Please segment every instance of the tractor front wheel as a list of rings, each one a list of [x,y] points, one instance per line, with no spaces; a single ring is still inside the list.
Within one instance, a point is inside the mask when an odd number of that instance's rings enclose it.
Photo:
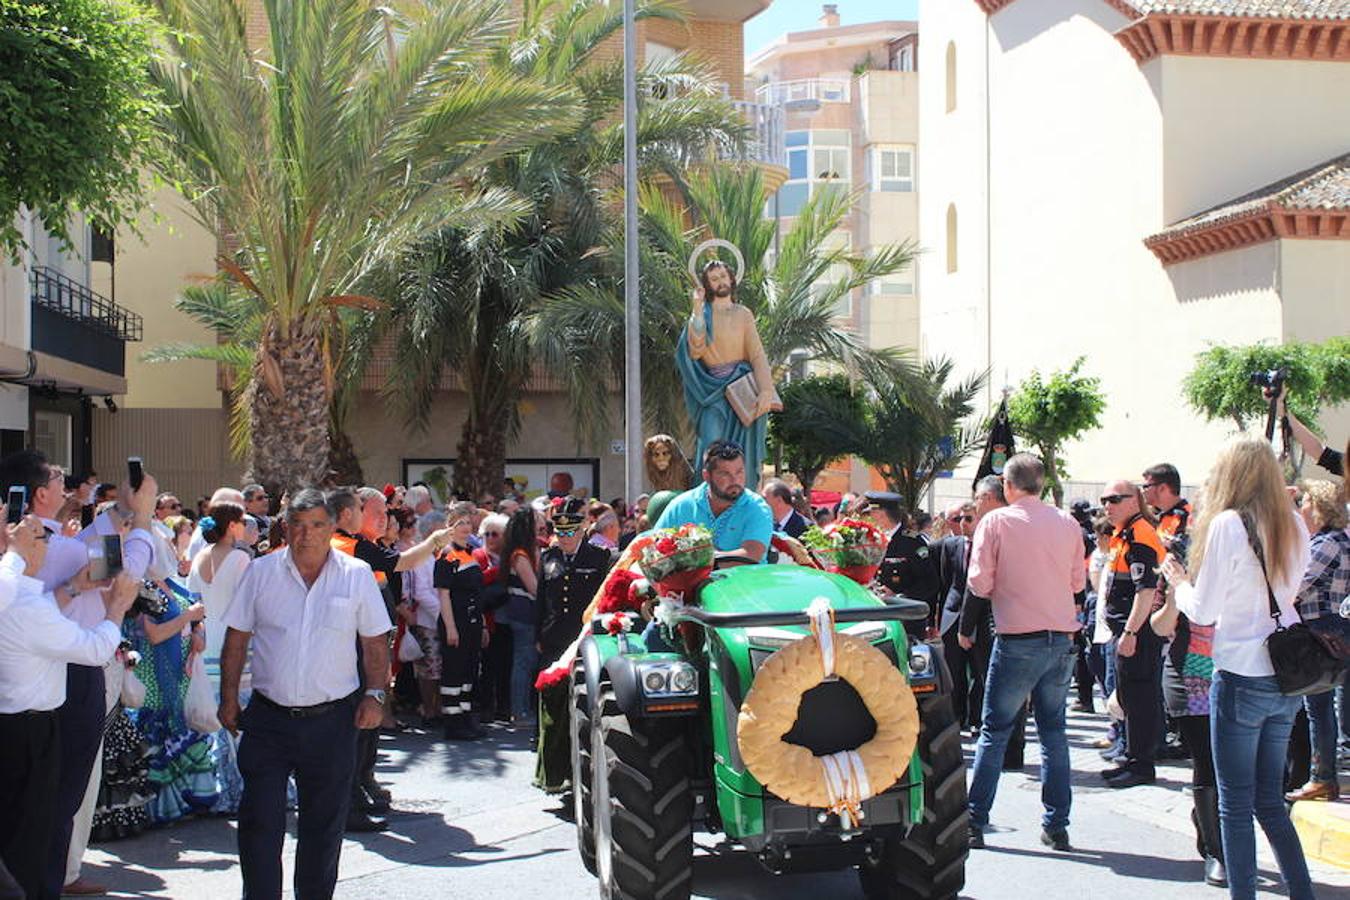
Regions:
[[[591,709],[591,750],[594,760],[592,792],[594,806],[596,871],[603,900],[687,900],[691,894],[693,845],[692,835],[693,794],[689,772],[692,757],[686,722],[681,719],[644,719],[626,716],[619,708],[612,687],[603,681]]]
[[[584,668],[577,666],[572,675],[570,703],[571,711],[571,759],[574,814],[579,852],[584,866],[592,875],[596,874],[594,815],[592,792],[593,765],[591,747],[592,729]]]
[[[877,859],[867,861],[858,868],[861,884],[866,900],[955,900],[965,883],[965,864],[968,853],[968,819],[966,773],[959,728],[948,696],[938,695],[920,703],[921,728],[918,747],[924,775],[924,817],[904,838],[887,839]]]

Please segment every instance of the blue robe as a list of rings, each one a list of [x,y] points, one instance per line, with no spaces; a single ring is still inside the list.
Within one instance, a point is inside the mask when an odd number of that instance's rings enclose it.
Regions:
[[[686,407],[697,436],[697,446],[693,460],[700,480],[704,453],[715,440],[732,440],[745,450],[746,483],[753,490],[758,484],[765,455],[767,416],[758,417],[749,427],[743,425],[725,397],[726,386],[752,370],[750,364],[744,360],[736,365],[728,376],[714,376],[703,363],[692,358],[688,346],[687,326],[681,330],[677,347],[676,360],[683,384]],[[707,333],[711,342],[711,322],[708,322]]]

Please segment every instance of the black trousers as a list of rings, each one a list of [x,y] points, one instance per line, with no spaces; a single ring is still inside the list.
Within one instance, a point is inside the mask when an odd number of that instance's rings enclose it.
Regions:
[[[481,671],[475,703],[485,718],[508,717],[511,713],[510,687],[513,650],[513,636],[510,628],[498,627],[492,631],[489,645],[481,660]]]
[[[1162,715],[1161,698],[1164,642],[1153,631],[1150,625],[1145,623],[1136,637],[1136,649],[1132,656],[1126,657],[1116,654],[1117,696],[1126,716],[1126,739],[1127,755],[1133,759],[1136,765],[1146,769],[1153,769],[1162,729]]]
[[[482,647],[483,619],[476,606],[456,600],[451,603],[458,639],[456,646],[451,647],[446,642],[444,624],[438,619],[437,628],[442,658],[442,670],[440,682],[440,697],[443,715],[454,716],[469,713],[478,680]]]
[[[294,774],[298,791],[297,853],[293,885],[297,900],[326,900],[333,897],[350,794],[348,789],[354,768],[357,696],[348,698],[321,715],[298,719],[255,698],[240,717],[243,734],[237,756],[244,783],[237,829],[239,856],[246,900],[273,900],[281,895],[283,886],[282,851],[285,834],[288,779]]]
[[[58,709],[61,738],[61,761],[54,801],[54,831],[48,848],[45,882],[46,896],[59,899],[64,883],[68,851],[73,829],[73,820],[82,803],[101,743],[106,713],[103,668],[71,664],[67,666],[66,702]]]
[[[363,802],[363,784],[375,781],[374,771],[377,761],[379,728],[364,730],[356,730],[353,738],[354,744],[355,762],[349,787],[353,809]],[[358,679],[364,683],[364,653],[359,639],[357,643]]]
[[[60,897],[46,892],[46,868],[54,830],[56,806],[53,801],[59,779],[61,755],[60,724],[57,712],[0,714],[0,808],[5,812],[0,818],[0,858],[28,898]]]
[[[953,626],[943,634],[944,656],[952,681],[952,703],[956,720],[961,730],[971,726],[979,726],[982,716],[984,682],[975,669],[975,647],[968,651],[960,646],[958,638],[960,628]]]

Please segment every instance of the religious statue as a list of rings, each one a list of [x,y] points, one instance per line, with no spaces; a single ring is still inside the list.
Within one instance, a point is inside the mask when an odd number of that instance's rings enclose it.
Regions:
[[[677,365],[682,376],[686,405],[697,436],[695,464],[699,469],[706,449],[716,440],[730,440],[740,445],[745,453],[747,484],[757,485],[765,455],[767,413],[783,409],[772,380],[771,368],[757,331],[753,313],[734,299],[738,280],[726,263],[713,259],[702,268],[688,324],[681,334],[677,349]],[[695,253],[712,243],[727,244],[723,241],[705,242]]]
[[[652,492],[667,491],[683,492],[689,489],[692,474],[690,465],[672,435],[658,434],[647,439],[644,444],[644,456],[647,478]]]

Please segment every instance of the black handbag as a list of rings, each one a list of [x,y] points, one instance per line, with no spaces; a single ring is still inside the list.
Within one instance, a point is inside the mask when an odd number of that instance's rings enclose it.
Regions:
[[[1262,549],[1248,523],[1244,519],[1249,541],[1260,564],[1267,589],[1270,614],[1277,628],[1265,641],[1279,689],[1285,696],[1302,696],[1323,693],[1335,687],[1350,661],[1350,621],[1337,615],[1322,617],[1308,621],[1302,620],[1286,628],[1282,623],[1280,611],[1270,583]]]

